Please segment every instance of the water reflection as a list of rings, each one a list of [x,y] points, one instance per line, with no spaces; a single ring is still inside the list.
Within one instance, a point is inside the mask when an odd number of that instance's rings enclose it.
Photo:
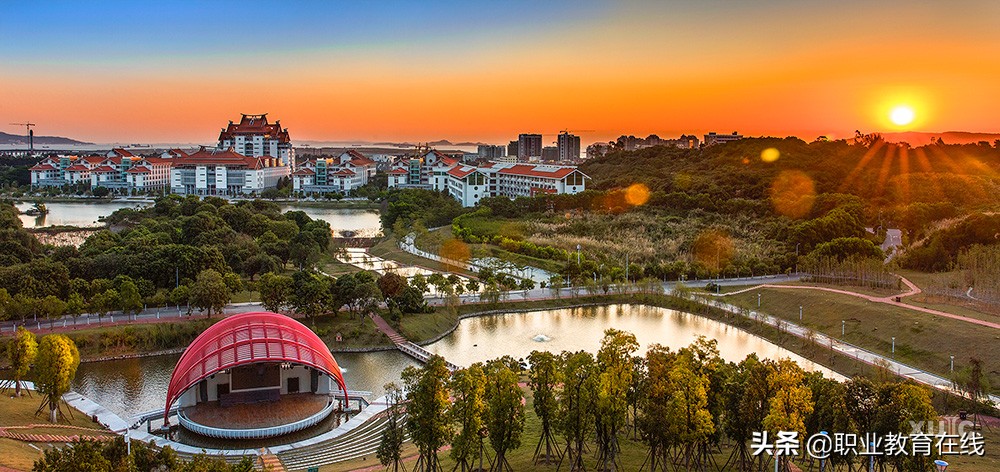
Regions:
[[[656,307],[633,305],[597,306],[500,315],[467,319],[462,321],[454,332],[427,349],[461,365],[466,365],[506,355],[522,358],[534,350],[554,352],[584,350],[596,353],[605,329],[614,328],[634,333],[643,352],[654,342],[675,350],[690,345],[700,334],[717,340],[721,356],[728,361],[739,362],[752,352],[766,358],[791,358],[808,370],[819,370],[828,376],[843,377],[794,353],[753,335],[725,324],[683,312]],[[547,342],[536,342],[535,338],[540,335],[550,338]]]

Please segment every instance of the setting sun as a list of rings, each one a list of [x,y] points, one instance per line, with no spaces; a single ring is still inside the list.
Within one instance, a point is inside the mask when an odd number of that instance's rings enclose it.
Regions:
[[[893,109],[890,114],[890,119],[895,125],[902,126],[908,125],[914,121],[915,114],[912,108],[904,105],[905,106],[898,106]]]

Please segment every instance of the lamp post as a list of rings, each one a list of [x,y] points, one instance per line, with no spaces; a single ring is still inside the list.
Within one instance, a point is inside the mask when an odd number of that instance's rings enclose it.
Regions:
[[[890,339],[892,339],[892,345],[891,350],[892,356],[894,359],[895,345],[895,338],[894,336]]]
[[[578,266],[581,264],[581,254],[580,256],[581,245],[579,244],[576,245],[577,252]]]
[[[954,355],[950,355],[950,372],[954,373]]]
[[[842,320],[842,337],[846,336],[845,335],[846,324],[846,320]]]
[[[799,308],[799,318],[800,322],[802,321],[803,317],[803,308],[801,305]]]
[[[758,293],[758,308],[762,307],[761,306],[761,295],[762,294]]]

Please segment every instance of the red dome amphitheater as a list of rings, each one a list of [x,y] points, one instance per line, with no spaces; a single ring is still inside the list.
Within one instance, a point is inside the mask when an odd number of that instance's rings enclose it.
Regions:
[[[178,417],[182,426],[199,434],[216,437],[240,438],[273,436],[309,427],[323,420],[338,405],[333,401],[332,382],[337,383],[346,404],[347,389],[339,367],[325,343],[310,329],[288,316],[269,312],[254,312],[230,316],[209,327],[196,338],[180,357],[169,382],[164,415],[165,423],[175,402],[179,405]],[[269,403],[262,407],[257,403]]]

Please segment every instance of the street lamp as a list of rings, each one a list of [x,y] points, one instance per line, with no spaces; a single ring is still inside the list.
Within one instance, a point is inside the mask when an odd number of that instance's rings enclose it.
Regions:
[[[954,373],[954,355],[951,355],[950,358],[950,372]]]
[[[580,254],[581,246],[580,244],[577,244],[576,247],[577,252],[578,264],[579,266],[581,263]]]
[[[799,318],[800,322],[802,321],[803,317],[803,308],[801,305],[799,308]]]
[[[762,294],[758,293],[758,308],[762,307],[761,306],[761,295]]]
[[[842,320],[842,337],[846,336],[845,335],[846,324],[846,320]]]
[[[891,352],[894,359],[895,345],[895,338],[894,336],[890,339],[892,339],[892,345]]]

